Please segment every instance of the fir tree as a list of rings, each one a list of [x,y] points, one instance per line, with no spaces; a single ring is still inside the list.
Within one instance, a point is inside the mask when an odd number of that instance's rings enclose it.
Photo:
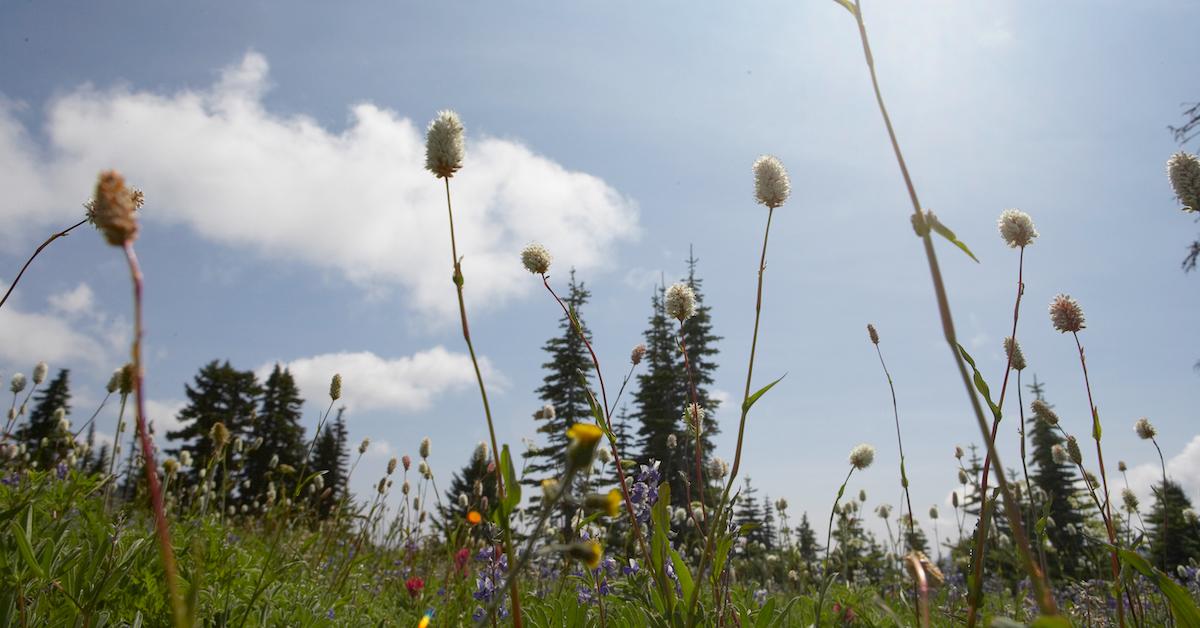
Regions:
[[[719,431],[716,415],[720,404],[711,397],[709,389],[714,384],[714,373],[718,366],[715,360],[718,353],[716,344],[723,338],[712,333],[711,306],[705,304],[702,289],[702,280],[695,274],[698,260],[689,248],[689,257],[686,261],[688,268],[688,274],[685,281],[695,294],[696,306],[695,314],[683,323],[683,339],[685,343],[698,403],[707,410],[701,442],[704,460],[707,460],[714,448],[712,439]],[[686,386],[687,373],[686,368],[682,376]],[[690,390],[686,401],[691,401]],[[694,443],[692,456],[694,459]]]
[[[547,341],[543,347],[550,359],[542,365],[546,372],[542,385],[536,391],[540,400],[553,408],[553,413],[540,411],[534,416],[541,422],[537,431],[545,436],[545,445],[526,452],[525,484],[538,487],[543,480],[560,477],[564,471],[565,453],[568,444],[567,429],[577,422],[592,421],[588,393],[581,379],[581,373],[590,380],[594,367],[587,349],[569,317],[565,314],[559,319],[559,333]],[[573,311],[585,335],[591,336],[580,312],[591,296],[585,285],[577,280],[572,269],[564,303]],[[541,504],[540,491],[532,491],[531,514],[536,520]],[[569,524],[569,507],[565,503],[561,509],[560,524],[564,527]]]
[[[32,461],[36,462],[39,469],[48,469],[55,464],[60,456],[65,453],[56,415],[57,410],[62,409],[66,415],[70,415],[69,369],[60,369],[57,374],[46,387],[37,392],[33,398],[35,404],[29,416],[29,420],[17,431],[16,438],[26,445]]]
[[[177,416],[182,428],[166,433],[168,441],[180,441],[179,446],[169,451],[177,456],[185,448],[191,451],[194,462],[192,468],[181,470],[181,474],[193,483],[197,479],[199,470],[206,467],[216,451],[210,433],[216,422],[224,423],[232,438],[248,436],[252,416],[256,411],[257,401],[262,391],[253,372],[236,370],[226,361],[223,365],[215,360],[200,369],[192,385],[184,385],[188,403]],[[223,480],[224,471],[219,464],[213,471],[213,480],[219,487]]]
[[[490,457],[486,445],[481,442],[476,448],[467,464],[458,472],[453,475],[445,494],[447,499],[439,509],[440,527],[446,532],[452,531],[463,522],[465,516],[470,510],[478,511],[484,515],[497,504],[496,472],[488,470]],[[475,526],[471,531],[472,537],[483,538],[482,526]],[[462,507],[463,496],[467,505]]]
[[[815,534],[809,522],[806,511],[804,512],[797,528],[796,533],[797,541],[796,545],[800,558],[803,562],[810,572],[818,560],[818,551],[820,547]]]
[[[1192,505],[1179,485],[1168,480],[1165,486],[1158,484],[1154,492],[1155,500],[1146,521],[1149,528],[1150,553],[1154,564],[1169,574],[1174,574],[1179,565],[1189,565],[1189,561],[1200,560],[1200,525],[1193,512],[1190,517],[1187,513]],[[1168,534],[1167,539],[1163,538],[1163,525],[1165,521]]]
[[[734,525],[743,530],[742,534],[748,541],[750,546],[754,548],[765,547],[763,536],[763,524],[760,505],[756,495],[758,490],[752,487],[750,476],[745,476],[744,481],[744,487],[738,494],[734,508]]]
[[[318,507],[321,517],[328,517],[340,500],[347,495],[347,467],[349,455],[347,448],[347,433],[344,416],[345,407],[340,407],[335,419],[324,427],[315,444],[312,462],[309,468],[314,472],[324,471],[324,485],[331,490],[329,496],[321,502]]]
[[[773,502],[768,494],[762,501],[760,519],[762,523],[762,528],[761,541],[766,549],[769,551],[775,550],[777,543],[777,533]]]
[[[289,371],[276,364],[263,385],[260,409],[249,436],[250,440],[262,439],[261,445],[246,451],[245,464],[245,477],[250,483],[243,496],[249,499],[256,499],[265,494],[270,477],[272,460],[301,469],[305,452],[304,429],[300,423],[303,403],[293,377]],[[310,471],[321,470],[310,467]]]
[[[1063,444],[1063,439],[1048,425],[1031,414],[1027,421],[1030,443],[1030,480],[1039,495],[1039,506],[1044,499],[1049,501],[1049,515],[1054,523],[1046,526],[1046,534],[1053,551],[1046,551],[1047,567],[1051,578],[1080,578],[1086,575],[1085,552],[1082,532],[1085,528],[1085,518],[1076,505],[1077,486],[1073,466],[1055,463],[1052,451],[1053,446]],[[1044,385],[1038,382],[1035,375],[1034,382],[1028,387],[1036,399],[1044,402]]]

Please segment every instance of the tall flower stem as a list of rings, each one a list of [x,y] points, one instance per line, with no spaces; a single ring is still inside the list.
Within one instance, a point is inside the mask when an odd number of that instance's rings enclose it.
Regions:
[[[878,343],[873,343],[875,347],[890,389],[900,458],[900,466],[901,484],[903,489],[909,516],[907,520],[909,529],[910,538],[915,538],[914,518],[905,466],[905,460],[898,414],[898,406],[893,382],[883,357]]]
[[[448,213],[454,273],[452,277],[456,290],[463,335],[472,363],[479,388],[488,428],[492,449],[497,465],[496,481],[499,500],[503,502],[505,494],[504,473],[500,467],[500,451],[495,433],[494,425],[486,390],[476,354],[471,339],[463,291],[464,278],[461,269],[461,260],[457,252],[449,181],[449,177],[443,177],[444,181]],[[516,579],[511,579],[509,584],[514,626],[520,628],[523,622],[520,600],[519,584]],[[503,539],[506,553],[513,558],[513,545],[511,527],[507,516],[501,517]]]
[[[50,235],[34,252],[27,260],[18,273],[0,300],[0,308],[2,308],[27,269],[38,255],[55,240],[59,238],[68,236],[71,231],[87,222],[86,218],[59,232]]]
[[[702,464],[703,457],[702,448],[703,421],[691,365],[686,346],[684,323],[680,320],[679,331],[679,344],[684,360],[684,364],[690,393],[691,405],[684,414],[691,421],[695,421],[693,426],[695,445],[695,480],[699,494],[698,499],[701,506],[701,512],[704,523],[709,522],[705,502],[705,485],[703,477]],[[697,528],[703,537],[705,533],[704,528],[698,525]],[[696,516],[692,515],[693,521]]]
[[[957,338],[944,284],[940,271],[929,228],[918,229],[926,255],[935,292],[944,335],[971,403],[973,411],[997,472],[997,480],[1003,494],[1006,511],[1025,570],[1029,573],[1041,613],[1048,615],[1058,615],[1057,607],[1044,575],[1035,562],[1021,521],[1019,509],[1007,488],[1007,483],[993,443],[988,437],[987,423],[958,348]],[[914,210],[913,220],[914,226],[925,225],[926,221],[913,183],[910,176],[879,86],[861,7],[861,0],[854,0],[853,12],[858,26],[866,63],[868,67],[874,93]],[[972,604],[967,625],[973,627],[977,619],[977,608]]]
[[[821,613],[825,596],[828,588],[832,582],[832,578],[829,574],[829,563],[832,547],[832,532],[833,522],[837,512],[838,505],[850,478],[856,468],[852,466],[845,479],[840,486],[831,511],[827,529],[827,540],[825,556],[822,569],[822,577],[825,581],[822,585],[819,594],[815,614],[815,627],[819,628],[821,624]]]
[[[619,451],[615,439],[610,438],[610,447],[624,502],[634,534],[645,561],[663,592],[666,593],[666,581],[655,567],[650,551],[643,535],[633,507]],[[559,305],[572,324],[575,331],[589,351],[597,376],[600,387],[605,410],[605,420],[610,429],[606,435],[611,431],[611,414],[616,408],[609,406],[599,361],[589,340],[577,318],[557,294],[550,285],[546,274],[542,273],[543,282],[545,287]],[[629,379],[627,375],[617,396],[618,400]]]
[[[973,567],[974,579],[970,590],[971,610],[977,609],[982,593],[982,581],[986,550],[986,539],[990,514],[990,503],[987,499],[988,484],[991,458],[1002,415],[998,414],[994,417],[988,442],[988,451],[985,457],[979,488],[979,524],[976,535],[975,550],[973,554]],[[1016,330],[1019,318],[1020,305],[1024,290],[1023,277],[1023,258],[1025,247],[1021,245],[1019,257],[1018,284],[1013,313],[1012,333],[1009,337],[1013,346],[1007,351],[1007,362],[997,407],[1003,411],[1009,377],[1012,371],[1012,359],[1017,350]],[[1024,468],[1024,439],[1022,435],[1022,462]],[[1003,476],[1002,467],[997,467],[997,476]]]
[[[1165,460],[1161,449],[1156,440],[1152,436],[1151,440],[1155,447],[1160,459],[1160,464],[1162,472],[1162,487],[1160,495],[1163,506],[1162,533],[1162,543],[1166,548],[1168,539],[1168,517],[1166,516],[1168,506],[1167,501],[1167,475],[1165,467]],[[1166,571],[1166,552],[1163,553],[1162,569]]]
[[[746,419],[749,411],[752,379],[763,300],[763,279],[765,271],[765,262],[774,207],[768,207],[768,218],[766,222],[758,272],[755,308],[755,315],[745,388],[739,422],[738,435],[734,460],[720,500],[717,505],[713,519],[716,526],[723,526],[724,517],[731,490],[739,470],[744,438]],[[713,555],[717,530],[714,528],[708,536],[705,549],[701,556],[699,569],[696,578],[703,579],[705,570]],[[695,610],[698,600],[700,587],[694,587],[688,609],[688,624],[692,625]]]
[[[136,424],[141,446],[149,494],[154,515],[160,555],[163,564],[174,624],[178,627],[190,625],[177,579],[175,560],[167,521],[164,510],[162,491],[158,478],[154,452],[148,431],[145,410],[144,377],[142,358],[143,320],[143,277],[131,240],[127,240],[123,247],[134,287],[135,325],[132,355],[136,402]]]
[[[1117,602],[1118,620],[1121,627],[1125,627],[1125,614],[1124,603],[1121,599],[1121,592],[1122,584],[1120,574],[1120,564],[1117,551],[1118,542],[1112,517],[1111,504],[1107,482],[1107,475],[1103,457],[1101,442],[1102,429],[1098,414],[1098,410],[1094,402],[1087,370],[1085,354],[1077,332],[1072,332],[1077,346],[1089,401],[1090,413],[1093,419],[1093,426],[1092,433],[1096,445],[1098,461],[1104,494],[1103,502],[1107,535],[1112,548],[1110,554],[1114,591]]]

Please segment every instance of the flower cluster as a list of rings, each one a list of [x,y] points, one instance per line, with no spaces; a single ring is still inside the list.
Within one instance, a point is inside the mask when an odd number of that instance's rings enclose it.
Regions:
[[[661,475],[658,469],[658,462],[653,460],[651,465],[641,465],[639,473],[629,490],[629,498],[636,517],[643,524],[649,523],[651,514],[651,509],[658,499],[658,487],[661,481]]]

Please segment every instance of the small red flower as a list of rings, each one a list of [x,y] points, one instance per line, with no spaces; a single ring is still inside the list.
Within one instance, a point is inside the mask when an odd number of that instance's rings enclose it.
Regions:
[[[465,569],[470,556],[470,552],[466,547],[459,549],[455,556],[455,563],[457,571],[461,573],[465,573]]]
[[[405,585],[408,592],[413,598],[420,596],[421,593],[425,585],[423,580],[419,577],[412,577],[406,581]]]
[[[402,462],[404,470],[407,471],[410,469],[411,463],[411,457],[405,454],[402,458]]]

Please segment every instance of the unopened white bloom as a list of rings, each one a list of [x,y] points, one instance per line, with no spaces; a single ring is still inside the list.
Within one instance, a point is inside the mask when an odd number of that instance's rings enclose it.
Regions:
[[[542,275],[548,272],[553,258],[547,248],[538,243],[530,243],[521,251],[521,260],[524,267],[531,273],[538,275]]]
[[[439,178],[450,178],[461,168],[465,155],[464,127],[457,113],[446,110],[438,113],[435,119],[429,125],[426,136],[426,169],[433,173]]]
[[[114,393],[119,387],[123,369],[117,368],[112,374],[106,386],[106,391],[110,394]]]
[[[360,455],[365,454],[369,446],[370,440],[369,438],[364,438],[361,442],[358,450]]]
[[[873,446],[864,443],[853,448],[850,454],[849,459],[850,464],[859,470],[867,468],[873,462],[875,454],[875,450]]]
[[[608,464],[612,459],[611,450],[603,447],[599,447],[597,451],[597,457],[601,464]]]
[[[190,467],[192,464],[192,456],[189,450],[184,450],[180,451],[179,457],[179,461],[182,466],[186,467]]]
[[[426,459],[429,457],[431,450],[431,440],[428,436],[422,439],[419,448],[419,454],[421,458]]]
[[[418,466],[418,473],[423,477],[428,479],[431,475],[431,471],[427,463],[423,459]]]
[[[768,155],[763,155],[756,160],[753,167],[755,178],[755,194],[757,202],[773,209],[782,205],[787,199],[790,193],[790,182],[786,170],[778,158]]]
[[[468,496],[464,493],[458,495],[458,502],[461,508],[467,508],[469,504],[469,500]]]
[[[1140,438],[1146,440],[1153,439],[1156,435],[1156,428],[1150,423],[1149,419],[1145,417],[1140,417],[1135,424],[1135,431]]]
[[[665,309],[668,316],[682,322],[692,317],[695,313],[695,294],[691,287],[684,283],[676,283],[666,290],[665,301]]]
[[[488,458],[489,449],[487,444],[481,441],[477,445],[474,451],[473,456],[475,461],[484,461]]]
[[[1001,214],[998,221],[998,228],[1001,236],[1010,248],[1023,248],[1029,245],[1039,235],[1035,228],[1031,217],[1026,213],[1016,209],[1006,209]]]
[[[33,381],[35,386],[44,382],[48,374],[48,366],[46,362],[42,361],[37,363],[33,371]]]
[[[1176,195],[1185,211],[1200,212],[1200,160],[1194,155],[1183,152],[1177,152],[1167,162],[1168,177]]]
[[[709,476],[715,479],[722,479],[728,474],[729,466],[721,457],[713,457],[709,464]]]
[[[336,401],[341,397],[342,391],[342,377],[340,373],[334,375],[331,380],[330,389],[329,393],[331,400]]]
[[[19,393],[24,390],[26,383],[26,377],[21,373],[16,373],[11,377],[10,387],[11,391],[15,394]]]

